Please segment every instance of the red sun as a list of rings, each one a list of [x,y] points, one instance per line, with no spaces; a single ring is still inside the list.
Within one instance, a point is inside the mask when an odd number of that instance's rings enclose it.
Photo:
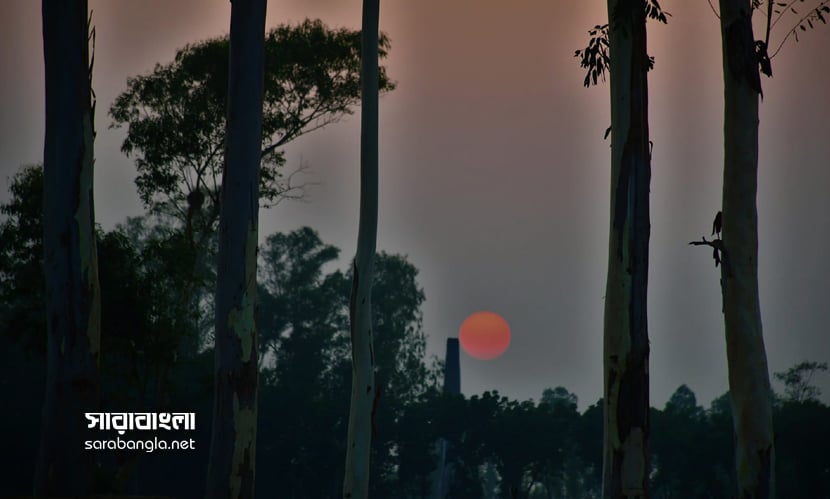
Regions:
[[[511,336],[510,329],[506,321],[498,314],[482,310],[471,315],[462,323],[459,333],[460,342],[465,352],[476,359],[485,360],[495,359],[505,352],[509,345]]]

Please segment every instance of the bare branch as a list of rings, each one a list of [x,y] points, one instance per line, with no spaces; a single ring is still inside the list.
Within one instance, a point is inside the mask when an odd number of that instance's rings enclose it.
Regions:
[[[301,159],[298,167],[288,174],[285,180],[285,188],[281,190],[273,203],[262,202],[260,205],[261,208],[271,208],[278,205],[282,201],[287,199],[291,200],[306,201],[306,197],[308,193],[308,188],[315,185],[320,185],[320,182],[314,181],[307,181],[297,184],[293,182],[296,176],[303,174],[309,174],[311,167],[309,163]]]
[[[726,265],[726,253],[723,244],[722,240],[720,238],[709,241],[706,240],[705,236],[703,236],[700,241],[692,241],[689,243],[690,245],[699,246],[703,245],[713,247],[713,258],[715,261],[715,265],[716,267],[723,262],[724,268]]]
[[[711,241],[706,240],[705,236],[703,236],[700,241],[692,241],[687,244],[697,246],[704,245],[709,246],[715,249],[723,250],[723,245],[721,239],[715,239]]]

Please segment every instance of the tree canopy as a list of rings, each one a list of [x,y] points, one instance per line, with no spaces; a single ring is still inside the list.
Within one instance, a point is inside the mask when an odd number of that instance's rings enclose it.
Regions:
[[[227,36],[188,45],[178,51],[172,62],[156,65],[151,73],[128,79],[127,89],[116,98],[109,111],[114,127],[127,127],[121,151],[135,158],[138,173],[136,183],[141,200],[152,213],[172,217],[193,233],[202,235],[193,242],[201,242],[212,233],[218,220],[225,131],[225,114],[227,102],[229,41]],[[298,185],[279,171],[285,160],[281,147],[300,136],[335,122],[352,113],[360,98],[360,31],[329,28],[319,20],[307,20],[295,26],[280,25],[266,34],[260,203],[269,207],[283,198],[300,196]],[[396,87],[381,66],[379,76],[380,92],[388,92]],[[391,42],[385,34],[379,40],[379,57],[386,57]]]

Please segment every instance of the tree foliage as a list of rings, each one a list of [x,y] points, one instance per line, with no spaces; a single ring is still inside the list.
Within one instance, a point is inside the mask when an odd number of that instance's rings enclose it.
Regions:
[[[313,229],[302,228],[289,233],[270,235],[262,249],[259,317],[264,379],[261,413],[272,410],[266,424],[261,425],[263,446],[259,446],[260,460],[276,459],[285,471],[284,475],[263,478],[274,488],[278,482],[299,497],[332,497],[336,494],[329,481],[319,479],[321,473],[336,483],[343,474],[342,454],[345,450],[345,434],[348,410],[351,366],[347,315],[351,288],[351,275],[338,270],[326,271],[337,259],[340,250],[323,242]],[[395,470],[399,457],[395,448],[404,431],[404,408],[435,387],[435,376],[425,364],[425,336],[422,329],[420,308],[424,298],[423,290],[417,283],[417,269],[403,257],[380,252],[375,259],[376,271],[373,286],[373,326],[375,334],[376,377],[385,386],[376,408],[372,456],[372,493],[385,498],[399,490]],[[316,457],[313,462],[283,451],[296,445]],[[280,411],[278,407],[303,408],[297,411]],[[274,438],[275,427],[280,435]]]
[[[574,56],[580,59],[580,66],[586,70],[586,75],[582,83],[586,88],[597,84],[599,80],[605,81],[605,74],[610,68],[609,45],[609,23],[601,25],[596,25],[588,31],[590,39],[586,48],[575,51]],[[645,12],[648,18],[666,25],[671,14],[663,10],[656,0],[648,0],[645,4]],[[654,63],[654,57],[648,56],[648,70],[653,69]]]
[[[218,220],[223,158],[228,82],[228,36],[188,45],[177,52],[172,62],[156,65],[151,73],[128,79],[126,90],[118,96],[109,111],[114,127],[127,127],[121,150],[135,159],[138,172],[136,183],[141,200],[152,213],[171,216],[196,234],[212,233]],[[360,32],[355,30],[329,28],[319,20],[307,20],[295,26],[282,25],[269,31],[265,40],[265,78],[262,135],[262,165],[260,175],[260,203],[267,207],[283,198],[298,196],[297,184],[279,171],[285,160],[281,147],[300,136],[335,122],[352,113],[359,100]],[[381,66],[379,86],[382,92],[391,91],[395,86]],[[379,41],[379,57],[385,57],[390,46],[389,38],[382,34]]]
[[[274,364],[273,369],[268,369],[270,382],[301,387],[313,386],[320,390],[322,381],[337,364],[337,359],[345,356],[347,345],[341,333],[345,330],[348,284],[342,272],[324,273],[324,267],[333,264],[339,256],[339,249],[324,243],[313,229],[306,227],[287,233],[277,233],[268,237],[261,251],[261,283],[258,313],[261,357]],[[291,385],[287,380],[296,380]]]
[[[43,271],[43,228],[42,221],[43,199],[43,169],[41,164],[23,166],[12,178],[9,187],[11,199],[0,207],[0,213],[3,217],[0,227],[0,328],[12,335],[15,341],[22,341],[27,351],[43,355],[46,349],[45,282]]]
[[[774,378],[785,384],[785,390],[784,394],[787,401],[798,403],[809,401],[817,401],[822,391],[816,386],[812,384],[812,378],[818,371],[828,371],[828,363],[824,362],[804,361],[782,372],[778,372],[774,373]]]

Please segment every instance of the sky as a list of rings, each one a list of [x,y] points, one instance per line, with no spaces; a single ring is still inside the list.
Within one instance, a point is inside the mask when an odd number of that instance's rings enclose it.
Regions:
[[[545,388],[561,385],[578,395],[581,410],[602,396],[602,335],[609,224],[610,149],[602,134],[610,123],[608,84],[586,89],[574,51],[587,45],[589,27],[607,22],[606,2],[546,0],[383,0],[379,25],[393,43],[385,66],[398,87],[380,101],[380,208],[377,249],[406,255],[417,268],[426,296],[423,312],[429,354],[443,356],[447,337],[455,337],[466,316],[481,309],[496,312],[507,320],[513,337],[508,351],[496,360],[480,361],[461,353],[461,387],[468,396],[492,389],[515,399],[538,399]],[[649,310],[651,405],[661,408],[680,384],[688,384],[704,407],[727,390],[727,368],[718,276],[710,252],[687,243],[709,233],[722,196],[722,75],[719,21],[705,1],[666,0],[661,4],[671,15],[668,26],[649,23],[648,46],[657,63],[649,75],[650,137],[654,144],[652,160]],[[772,61],[774,78],[763,80],[765,98],[760,108],[759,187],[758,191],[760,303],[770,372],[782,371],[803,360],[830,361],[830,194],[830,95],[830,27],[822,25],[787,43]],[[93,85],[98,97],[95,187],[96,219],[106,229],[144,211],[134,188],[135,164],[119,151],[124,131],[110,128],[106,111],[130,77],[149,73],[156,63],[169,63],[179,47],[229,32],[230,3],[226,0],[89,0],[97,35]],[[342,250],[340,267],[345,269],[356,248],[359,193],[359,111],[347,119],[294,141],[285,148],[290,167],[307,162],[315,185],[304,202],[286,202],[260,213],[260,237],[309,225]],[[44,124],[44,87],[40,1],[4,0],[0,20],[0,68],[0,202],[7,202],[9,180],[19,166],[42,160]],[[268,2],[267,27],[319,18],[331,27],[360,28],[361,3],[357,0],[285,0]],[[776,47],[787,32],[786,19],[773,29],[771,46]],[[830,402],[830,373],[814,378]]]

